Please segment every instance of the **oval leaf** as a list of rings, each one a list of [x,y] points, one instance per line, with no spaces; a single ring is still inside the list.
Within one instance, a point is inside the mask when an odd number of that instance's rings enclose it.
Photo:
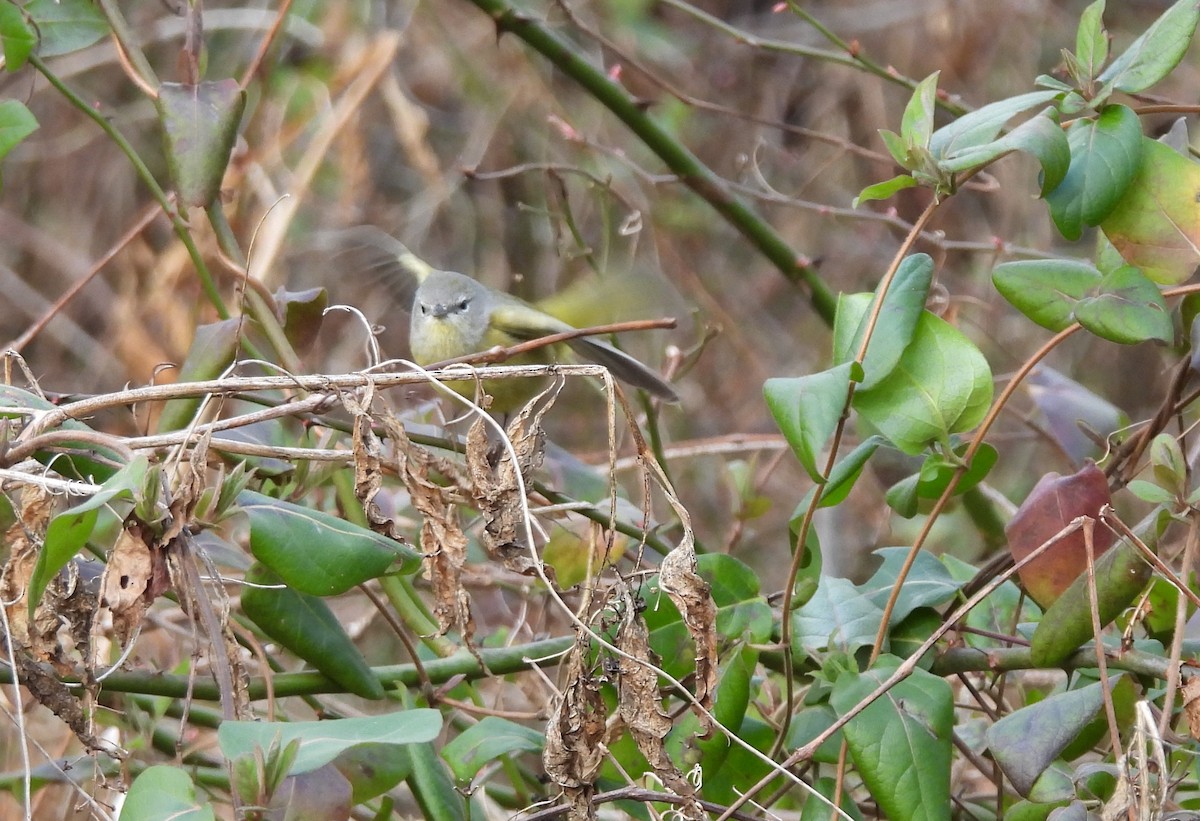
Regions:
[[[962,333],[945,321],[924,311],[912,341],[887,379],[874,388],[856,392],[852,406],[874,427],[904,453],[917,454],[934,441],[947,441],[950,435],[971,429],[983,419],[991,402],[993,387],[990,369],[984,356]]]
[[[214,821],[216,816],[211,805],[198,799],[195,785],[188,774],[181,768],[165,765],[158,765],[147,768],[135,778],[125,798],[120,815],[120,821],[160,821],[165,818],[174,821]]]
[[[1081,236],[1084,227],[1098,225],[1112,212],[1137,173],[1141,159],[1143,140],[1140,122],[1132,110],[1122,105],[1109,105],[1104,108],[1097,119],[1077,121],[1068,132],[1071,161],[1064,180],[1046,196],[1054,222],[1064,237],[1074,241]]]
[[[396,745],[428,742],[436,738],[443,728],[440,711],[428,708],[414,708],[368,717],[320,721],[296,722],[223,721],[218,731],[218,740],[224,757],[232,760],[244,755],[253,755],[256,747],[266,751],[275,743],[284,748],[293,740],[301,742],[293,764],[285,774],[296,775],[317,769],[331,762],[341,754],[359,744],[381,744]]]
[[[502,756],[524,752],[541,752],[544,746],[545,737],[543,732],[494,716],[486,716],[453,739],[443,747],[441,754],[449,765],[456,778],[462,781],[469,781],[489,762]]]
[[[1023,260],[1000,264],[992,271],[993,282],[999,293],[1026,316],[1041,326],[1056,332],[1063,330],[1074,322],[1075,304],[1100,284],[1103,275],[1095,267],[1085,262],[1068,260]]]
[[[1149,340],[1155,340],[1168,344],[1174,340],[1174,327],[1164,299],[1158,288],[1137,267],[1126,265],[1104,276],[1099,287],[1099,293],[1080,300],[1074,311],[1077,321],[1096,336],[1121,344],[1135,344]]]
[[[1200,164],[1184,157],[1164,144],[1145,138],[1143,142],[1143,157],[1140,169],[1125,195],[1101,225],[1104,234],[1127,262],[1140,268],[1149,279],[1160,284],[1177,284],[1187,279],[1200,263],[1200,173]]]
[[[378,699],[385,695],[384,689],[327,604],[322,599],[280,585],[280,579],[261,565],[255,565],[246,574],[246,581],[252,583],[242,588],[241,599],[242,611],[269,636],[348,691],[365,698]]]
[[[251,550],[255,557],[298,591],[317,596],[338,595],[363,582],[393,570],[407,575],[416,572],[421,563],[421,556],[410,547],[331,515],[249,491],[239,494],[239,505],[249,518]]]
[[[822,372],[802,377],[769,379],[764,385],[764,397],[773,417],[799,460],[815,483],[825,481],[817,460],[835,429],[846,405],[851,377],[852,363],[847,363]]]

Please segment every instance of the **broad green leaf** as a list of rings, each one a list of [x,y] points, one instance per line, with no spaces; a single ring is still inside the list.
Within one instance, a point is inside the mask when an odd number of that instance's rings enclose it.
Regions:
[[[164,134],[168,163],[176,192],[184,203],[198,207],[207,206],[217,198],[237,135],[237,130],[246,103],[246,94],[235,79],[227,79],[191,85],[161,82],[154,102]]]
[[[212,805],[198,798],[195,784],[184,769],[168,765],[156,765],[146,769],[135,778],[123,802],[119,821],[161,821],[166,818],[175,821],[213,821],[216,817]]]
[[[970,430],[982,421],[991,402],[993,387],[990,369],[984,356],[962,333],[945,321],[928,312],[923,311],[911,344],[907,346],[899,362],[886,379],[873,388],[856,392],[853,402],[854,409],[902,452],[917,454],[931,443],[948,441],[950,435]]]
[[[852,363],[845,363],[825,371],[801,377],[768,379],[764,386],[764,397],[773,417],[799,460],[814,482],[823,482],[822,472],[824,465],[817,464],[827,442],[834,432],[846,406],[851,378]]]
[[[1024,260],[999,264],[992,272],[993,282],[998,292],[1024,315],[1041,326],[1056,332],[1063,330],[1074,322],[1074,310],[1077,302],[1099,286],[1102,279],[1101,272],[1087,262],[1068,260]]]
[[[1055,189],[1064,179],[1071,161],[1071,152],[1067,138],[1054,118],[1052,108],[1049,113],[1041,114],[1026,121],[999,139],[978,146],[962,149],[949,154],[938,164],[942,170],[949,173],[958,173],[988,164],[1014,151],[1028,154],[1038,160],[1042,170],[1041,196]]]
[[[1107,60],[1109,47],[1107,34],[1104,28],[1102,19],[1105,8],[1105,0],[1095,0],[1082,13],[1077,31],[1075,55],[1084,76],[1080,78],[1084,83],[1088,83],[1098,75]]]
[[[938,606],[954,598],[961,584],[953,579],[946,567],[934,556],[922,550],[917,555],[903,585],[890,619],[889,626],[897,625],[917,608]],[[899,573],[909,553],[908,547],[887,547],[873,552],[883,559],[882,566],[858,589],[882,609],[897,583]]]
[[[243,612],[269,636],[348,691],[364,698],[377,699],[385,697],[384,689],[330,608],[321,598],[301,592],[282,584],[280,578],[261,565],[256,564],[246,574],[247,585],[242,588],[241,603]]]
[[[933,261],[927,254],[913,254],[902,261],[884,297],[877,323],[873,330],[863,364],[863,374],[859,390],[867,389],[887,378],[912,340],[923,311],[932,279]],[[834,362],[840,364],[852,361],[858,356],[872,309],[879,296],[878,291],[874,295],[858,294],[839,296],[834,328]]]
[[[36,36],[26,22],[25,15],[17,5],[7,0],[0,0],[0,42],[7,71],[14,72],[23,67],[36,42]]]
[[[1182,156],[1169,147],[1148,138],[1143,138],[1141,168],[1120,201],[1101,224],[1103,232],[1129,264],[1139,267],[1149,279],[1159,284],[1174,285],[1186,280],[1200,262],[1200,164]]]
[[[1097,714],[1103,706],[1103,684],[1097,683],[1082,688],[1054,695],[1013,712],[993,724],[985,733],[993,757],[1021,795],[1028,796],[1038,778]]]
[[[1059,95],[1057,90],[1031,92],[991,103],[964,115],[933,133],[930,144],[931,153],[939,162],[992,142],[996,139],[1005,124],[1015,116],[1034,107],[1048,103]]]
[[[315,770],[333,761],[344,752],[360,744],[380,744],[397,745],[430,742],[438,736],[442,728],[442,718],[438,709],[412,708],[367,717],[317,721],[279,722],[247,721],[223,721],[218,731],[218,741],[225,758],[232,760],[244,755],[253,755],[256,748],[268,750],[274,742],[283,748],[294,740],[299,741],[299,749],[293,762],[283,775],[296,775]]]
[[[405,754],[403,745],[383,743],[361,743],[341,752],[331,763],[352,786],[352,804],[356,805],[388,792],[406,778],[409,773],[409,757]]]
[[[1075,309],[1076,320],[1096,336],[1121,344],[1135,344],[1149,340],[1155,340],[1168,344],[1174,340],[1174,326],[1164,299],[1157,286],[1131,264],[1104,276],[1098,293],[1080,300]]]
[[[7,155],[13,148],[40,127],[33,115],[23,103],[17,100],[1,100],[0,105],[0,159]]]
[[[936,110],[936,102],[937,84],[940,71],[935,71],[916,86],[903,114],[900,134],[905,144],[910,150],[915,147],[928,148],[933,131],[934,117]]]
[[[98,492],[85,501],[65,511],[52,519],[47,528],[43,546],[29,582],[28,593],[29,613],[33,613],[40,601],[50,580],[83,548],[94,529],[101,509],[118,499],[134,499],[136,493],[141,490],[149,465],[147,456],[139,456],[107,480]]]
[[[797,648],[807,654],[835,649],[850,652],[873,645],[883,615],[881,607],[869,596],[860,591],[847,579],[823,575],[814,595],[804,605],[793,612],[793,641]]]
[[[96,5],[88,0],[31,0],[23,6],[32,21],[39,38],[38,54],[42,59],[70,53],[94,44],[109,34],[108,23]]]
[[[539,752],[544,748],[545,736],[543,732],[496,716],[486,716],[477,723],[466,729],[443,747],[441,754],[449,765],[455,777],[461,781],[468,782],[488,763],[502,756],[526,752]]]
[[[231,318],[208,324],[198,325],[195,330],[193,340],[178,374],[179,382],[187,382],[217,379],[222,376],[234,360],[245,323],[242,318]],[[165,404],[157,423],[159,433],[183,430],[191,424],[201,404],[200,398],[172,399]]]
[[[854,766],[884,815],[890,819],[950,819],[950,783],[954,710],[952,690],[947,682],[918,668],[846,724],[843,731]],[[846,673],[836,681],[830,703],[840,715],[844,715],[877,688],[901,661],[894,657],[882,657],[876,666],[862,674]]]
[[[1099,225],[1114,209],[1137,174],[1142,156],[1143,138],[1139,118],[1130,108],[1120,105],[1108,105],[1095,120],[1078,120],[1068,131],[1071,162],[1065,177],[1046,197],[1054,222],[1064,237],[1070,240],[1077,240],[1085,227]]]
[[[239,505],[250,521],[250,546],[254,557],[280,576],[289,586],[303,593],[318,596],[338,595],[361,583],[389,572],[415,573],[421,565],[421,556],[410,547],[332,515],[246,490],[239,497]]]
[[[1098,79],[1101,83],[1110,83],[1115,89],[1130,94],[1144,91],[1168,75],[1182,60],[1189,46],[1200,18],[1200,4],[1195,0],[1178,0],[1102,72]]]
[[[916,179],[909,175],[899,175],[888,180],[870,185],[863,189],[852,201],[852,207],[856,208],[864,202],[887,199],[902,190],[918,186]]]

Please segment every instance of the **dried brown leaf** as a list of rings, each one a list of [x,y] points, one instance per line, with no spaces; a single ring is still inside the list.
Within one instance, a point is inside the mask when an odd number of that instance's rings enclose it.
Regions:
[[[619,678],[618,683],[619,714],[640,751],[659,779],[678,795],[689,798],[694,796],[694,788],[670,759],[663,741],[673,726],[670,715],[664,711],[658,691],[657,662],[649,646],[649,635],[645,622],[635,608],[632,593],[623,582],[618,592],[621,620],[614,644],[624,653],[618,659]],[[703,812],[698,803],[693,801],[681,806],[680,812],[687,818],[703,818]]]
[[[1181,693],[1184,712],[1188,722],[1189,733],[1195,739],[1200,739],[1200,676],[1193,676],[1184,683],[1181,689]]]
[[[147,610],[156,598],[169,587],[169,574],[163,554],[152,542],[153,537],[137,520],[130,518],[110,553],[100,586],[100,605],[111,611],[114,631],[121,644],[127,643],[141,623]]]
[[[487,427],[483,420],[476,420],[467,436],[466,462],[472,497],[485,523],[481,540],[490,557],[502,562],[507,569],[525,575],[538,575],[537,565],[526,544],[525,511],[522,484],[528,485],[533,473],[541,464],[544,455],[545,433],[541,423],[546,412],[552,407],[562,385],[556,383],[528,403],[509,424],[506,436],[511,449],[502,442],[493,444],[489,440]]]
[[[584,667],[587,645],[579,640],[572,650],[563,669],[565,681],[562,693],[556,700],[552,717],[547,726],[543,762],[548,777],[562,788],[569,804],[568,818],[583,821],[596,817],[592,800],[596,778],[605,750],[603,743],[606,729],[605,706],[599,690],[599,683]]]
[[[31,642],[28,604],[26,593],[44,541],[44,535],[50,520],[62,505],[57,502],[57,498],[38,485],[24,485],[17,499],[11,499],[17,519],[3,535],[9,558],[0,572],[0,598],[7,613],[9,634],[20,645],[29,646]]]
[[[393,419],[384,421],[396,452],[398,473],[409,493],[413,506],[422,515],[421,546],[426,558],[425,568],[434,596],[434,609],[442,634],[457,625],[468,641],[472,625],[470,619],[470,600],[461,580],[462,569],[466,561],[467,538],[459,522],[455,503],[456,495],[454,488],[440,486],[429,477],[433,469],[452,477],[458,475],[448,464],[410,441],[402,426]]]
[[[716,632],[716,606],[711,594],[711,585],[698,575],[696,557],[691,531],[687,530],[683,541],[664,558],[660,567],[660,587],[675,604],[695,644],[695,697],[704,710],[695,710],[707,737],[711,730],[708,714],[716,688],[718,663]]]

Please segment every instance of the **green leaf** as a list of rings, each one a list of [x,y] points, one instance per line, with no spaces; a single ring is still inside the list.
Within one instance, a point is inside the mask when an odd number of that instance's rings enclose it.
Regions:
[[[96,5],[88,0],[31,0],[23,6],[32,21],[39,37],[38,54],[41,58],[59,56],[80,50],[97,42],[109,34],[108,23]]]
[[[1114,209],[1137,174],[1142,156],[1143,138],[1140,123],[1136,114],[1126,106],[1110,105],[1103,108],[1096,120],[1080,120],[1073,124],[1068,132],[1071,161],[1065,177],[1046,197],[1055,224],[1066,239],[1075,240],[1081,236],[1084,227],[1099,225]]]
[[[256,563],[245,575],[248,584],[241,591],[242,611],[269,636],[348,691],[364,698],[377,699],[385,697],[385,690],[327,604],[321,598],[303,593],[281,584],[280,579],[263,566]]]
[[[863,189],[852,201],[852,207],[856,208],[862,203],[875,200],[885,200],[902,190],[915,187],[919,184],[911,175],[899,175],[888,180],[870,185]]]
[[[897,625],[916,609],[941,605],[953,598],[961,586],[937,558],[924,550],[917,554],[907,576],[891,616],[889,626]],[[906,547],[886,547],[873,552],[884,560],[871,578],[859,588],[861,592],[879,606],[882,610],[895,586],[910,549]]]
[[[915,147],[928,148],[933,131],[936,102],[937,84],[940,71],[935,71],[916,86],[903,114],[900,134],[905,144],[910,150]]]
[[[212,805],[198,799],[195,784],[184,769],[167,765],[156,765],[146,769],[135,778],[123,802],[119,821],[160,821],[165,818],[174,821],[212,821],[216,818]]]
[[[937,164],[946,173],[958,173],[988,164],[1012,152],[1026,153],[1038,160],[1042,168],[1041,196],[1055,189],[1064,179],[1071,161],[1071,152],[1067,138],[1056,120],[1052,109],[1047,113],[1041,114],[1026,121],[1001,138],[978,146],[963,149],[952,153]]]
[[[989,365],[982,354],[962,333],[948,323],[928,312],[923,312],[911,344],[906,347],[900,361],[886,379],[873,388],[856,392],[853,402],[854,409],[902,452],[918,454],[930,443],[948,441],[949,435],[970,430],[984,418],[991,402],[993,386]]]
[[[1130,94],[1144,91],[1168,75],[1183,60],[1200,18],[1200,4],[1193,0],[1179,0],[1166,11],[1114,61],[1098,78],[1099,82],[1110,83],[1115,89]]]
[[[462,781],[469,781],[489,762],[502,756],[525,752],[540,752],[544,746],[545,737],[542,732],[499,717],[487,716],[464,731],[444,746],[441,753],[456,778]]]
[[[856,769],[885,817],[897,819],[948,819],[950,815],[950,778],[954,713],[951,687],[944,680],[918,668],[845,725],[843,732]],[[879,686],[900,662],[896,657],[884,657],[871,669],[861,674],[847,673],[838,678],[831,697],[831,704],[842,716]]]
[[[887,504],[907,519],[916,514],[919,501],[923,499],[935,499],[940,497],[958,470],[958,464],[940,455],[930,454],[922,465],[919,472],[899,482],[887,491]],[[977,452],[970,466],[955,486],[954,496],[958,496],[974,487],[985,478],[998,459],[998,453],[992,445],[984,444]],[[961,455],[968,447],[964,444],[954,450]]]
[[[18,6],[8,0],[0,0],[0,48],[2,48],[6,69],[10,72],[15,72],[24,66],[36,42],[36,36],[26,22],[25,15]]]
[[[1200,172],[1200,164],[1182,156],[1169,147],[1148,138],[1142,138],[1142,165],[1125,194],[1103,221],[1100,227],[1128,264],[1138,266],[1148,278],[1159,284],[1174,285],[1186,280],[1200,262]]]
[[[1038,778],[1103,707],[1103,684],[1097,683],[1082,688],[1054,695],[1013,712],[993,724],[985,733],[993,757],[1021,795],[1028,796]]]
[[[999,293],[1029,319],[1054,332],[1063,330],[1074,322],[1074,310],[1077,302],[1099,286],[1103,277],[1095,267],[1083,261],[1061,260],[1023,260],[1000,264],[992,271],[993,282]]]
[[[411,763],[403,745],[382,743],[361,743],[343,751],[331,763],[351,785],[353,806],[367,801],[391,790],[408,776]]]
[[[718,673],[718,682],[712,708],[715,717],[720,724],[737,735],[747,718],[752,696],[757,693],[756,677],[759,651],[751,646],[745,645],[735,651],[723,655]],[[718,732],[706,739],[698,739],[694,742],[705,774],[705,784],[716,778],[727,760],[733,745],[724,733]],[[694,715],[688,714],[694,722]],[[725,799],[715,798],[719,802]]]
[[[216,379],[222,376],[234,360],[245,323],[242,318],[232,318],[196,327],[193,340],[178,375],[179,382],[189,382]],[[165,404],[157,424],[159,433],[183,430],[191,424],[201,404],[200,398],[172,399]]]
[[[17,100],[2,100],[0,104],[0,159],[7,155],[14,147],[35,131],[40,125],[25,105]]]
[[[332,515],[245,490],[239,497],[239,505],[250,521],[250,547],[255,557],[298,591],[315,596],[338,595],[361,583],[389,572],[415,573],[421,565],[421,556],[410,547]]]
[[[223,721],[218,731],[218,742],[225,757],[231,760],[254,753],[255,749],[268,750],[273,743],[283,747],[294,741],[299,741],[299,749],[293,762],[280,775],[295,775],[315,770],[333,761],[344,752],[362,744],[398,745],[429,742],[438,736],[442,728],[442,718],[438,709],[412,708],[367,717],[304,722]]]
[[[405,751],[410,761],[410,771],[406,781],[421,810],[419,817],[441,821],[467,821],[470,817],[464,797],[457,791],[445,764],[434,749],[431,743],[407,746]]]
[[[132,499],[141,488],[149,466],[147,457],[143,455],[137,457],[103,484],[98,492],[85,501],[61,513],[52,519],[47,528],[43,546],[29,582],[28,593],[29,613],[33,613],[40,601],[50,580],[83,548],[94,529],[101,509],[118,499]]]
[[[902,261],[884,297],[877,323],[873,330],[863,364],[863,376],[858,390],[865,390],[887,378],[912,340],[924,308],[932,280],[933,262],[927,254],[913,254]],[[872,309],[879,296],[878,291],[874,295],[856,294],[839,296],[834,329],[834,362],[841,364],[852,361],[858,356]]]
[[[1099,293],[1080,300],[1075,309],[1076,319],[1092,333],[1104,339],[1122,344],[1135,344],[1149,340],[1157,340],[1169,345],[1174,340],[1174,327],[1164,299],[1157,286],[1144,276],[1138,268],[1128,264],[1105,276],[1100,284]]]
[[[884,129],[880,129],[878,133],[895,162],[902,167],[909,168],[911,161],[910,153],[902,137],[894,132]]]
[[[1059,95],[1057,90],[1031,92],[991,103],[964,115],[936,131],[932,136],[930,144],[931,154],[940,162],[993,142],[997,137],[1006,123],[1018,114],[1033,108],[1051,102]]]
[[[1077,31],[1075,56],[1084,75],[1080,80],[1087,85],[1100,72],[1108,57],[1108,39],[1102,20],[1105,7],[1105,0],[1095,0],[1082,13]]]
[[[883,615],[882,610],[871,598],[860,591],[847,579],[823,575],[812,598],[793,612],[793,641],[797,648],[808,654],[834,649],[850,652],[873,645]]]
[[[204,208],[216,199],[231,155],[246,100],[245,92],[235,79],[208,81],[196,85],[161,82],[154,102],[163,130],[168,161],[174,186],[181,200],[188,205]]]
[[[831,471],[824,488],[819,507],[830,507],[841,503],[853,488],[866,463],[880,446],[887,443],[882,436],[872,435],[858,444],[851,452],[840,459]],[[801,512],[807,508],[812,491],[810,491],[796,509]]]
[[[847,403],[852,367],[852,363],[846,363],[825,371],[801,377],[768,379],[764,386],[764,397],[773,417],[799,460],[814,482],[821,482],[823,465],[817,463],[827,442],[835,430]]]

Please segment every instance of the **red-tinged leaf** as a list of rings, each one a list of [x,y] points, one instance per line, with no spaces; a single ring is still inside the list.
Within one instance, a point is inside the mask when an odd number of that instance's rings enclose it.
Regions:
[[[1187,279],[1200,262],[1200,165],[1159,142],[1143,137],[1142,161],[1139,172],[1114,209],[1100,225],[1104,233],[1128,263],[1141,268],[1146,277],[1158,284],[1177,284]]]
[[[1020,561],[1081,515],[1098,518],[1100,509],[1111,501],[1106,476],[1093,464],[1089,464],[1076,473],[1065,477],[1052,472],[1042,477],[1006,528],[1010,551],[1016,561]],[[1020,578],[1032,598],[1045,609],[1086,570],[1087,554],[1082,527],[1065,537],[1020,570]],[[1093,530],[1093,548],[1097,557],[1111,546],[1115,538],[1113,532],[1098,524]]]

